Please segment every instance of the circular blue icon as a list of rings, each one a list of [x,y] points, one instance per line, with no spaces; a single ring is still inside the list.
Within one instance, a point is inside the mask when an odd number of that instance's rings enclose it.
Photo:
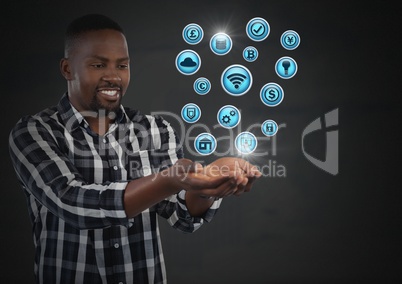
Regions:
[[[265,19],[258,17],[251,19],[248,23],[246,27],[246,32],[248,36],[251,40],[259,42],[265,40],[268,36],[270,32],[270,27],[268,23]]]
[[[223,127],[229,129],[236,127],[239,123],[241,119],[241,115],[239,110],[234,106],[230,105],[225,105],[227,106],[224,106],[218,111],[217,116],[218,123]]]
[[[296,73],[298,68],[296,62],[293,58],[285,56],[281,58],[276,62],[275,66],[275,70],[278,76],[283,79],[289,79],[295,76]]]
[[[226,68],[223,72],[221,78],[221,84],[224,90],[230,95],[235,96],[239,96],[243,95],[249,91],[252,85],[252,76],[250,71],[245,67],[241,65],[235,64]]]
[[[207,78],[201,77],[194,82],[193,86],[196,93],[200,95],[206,95],[211,89],[211,85],[210,81]]]
[[[293,50],[297,48],[299,46],[301,39],[298,33],[292,30],[288,30],[283,33],[280,40],[281,44],[285,49],[289,50]]]
[[[182,50],[177,56],[175,61],[176,67],[180,73],[184,74],[185,75],[191,75],[197,72],[199,69],[201,65],[201,59],[200,57],[195,51],[191,50]]]
[[[196,138],[194,142],[194,147],[197,152],[202,155],[208,155],[212,154],[215,150],[217,146],[217,142],[215,137],[209,133],[200,133]]]
[[[184,28],[182,33],[183,37],[184,40],[189,44],[193,45],[197,44],[203,39],[204,33],[202,27],[197,24],[192,23],[190,24],[189,24]]]
[[[277,123],[273,120],[267,120],[262,123],[261,128],[262,133],[266,136],[273,136],[277,133],[278,129],[278,127]]]
[[[235,142],[235,146],[238,151],[242,154],[248,154],[254,152],[258,144],[255,135],[249,132],[242,132],[236,137]]]
[[[232,48],[232,41],[230,37],[227,34],[223,33],[217,33],[211,38],[210,43],[210,47],[213,53],[217,54],[218,55],[224,55],[228,53],[229,53]]]
[[[196,104],[192,103],[188,103],[183,107],[181,111],[181,115],[183,119],[184,120],[189,123],[194,123],[200,119],[201,115],[201,109]]]
[[[255,47],[251,46],[247,46],[243,51],[243,57],[246,61],[251,62],[255,61],[257,59],[258,55],[258,51]]]
[[[273,82],[265,84],[261,89],[260,92],[260,97],[262,102],[266,105],[270,107],[274,107],[280,104],[282,101],[284,97],[284,92],[281,86]]]

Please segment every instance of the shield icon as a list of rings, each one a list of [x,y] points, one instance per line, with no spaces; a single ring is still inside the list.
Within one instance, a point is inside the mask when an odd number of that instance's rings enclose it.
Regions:
[[[196,115],[196,108],[194,107],[188,107],[186,111],[188,113],[186,113],[188,118],[191,119],[193,119]]]

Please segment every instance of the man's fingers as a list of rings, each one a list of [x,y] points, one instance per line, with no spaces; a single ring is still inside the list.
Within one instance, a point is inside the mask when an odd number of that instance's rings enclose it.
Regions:
[[[237,183],[235,179],[231,178],[229,178],[229,179],[218,186],[214,188],[203,189],[199,191],[201,195],[216,197],[220,198],[224,197],[231,192],[234,192],[237,186]]]
[[[203,195],[217,197],[223,197],[231,195],[240,195],[251,190],[254,180],[262,175],[257,167],[242,159],[236,158],[222,158],[211,164],[205,167],[204,167],[199,163],[186,159],[181,159],[174,165],[179,169],[178,174],[181,178],[183,188],[198,190]]]
[[[203,167],[200,163],[196,162],[192,162],[189,166],[189,168],[188,172],[198,173],[202,173],[203,171]]]
[[[229,180],[231,178],[228,176],[221,176],[211,177],[201,173],[189,173],[186,178],[186,182],[188,185],[193,187],[197,189],[207,189],[205,188],[211,189],[216,188],[222,184],[223,183]]]
[[[260,177],[262,174],[259,170],[257,166],[253,165],[247,161],[242,162],[244,163],[239,163],[240,165],[241,170],[243,170],[243,171],[248,177],[252,177],[257,176],[255,177]]]
[[[245,192],[249,192],[251,190],[252,186],[255,181],[257,177],[253,177],[255,178],[250,178],[249,181],[245,187]]]

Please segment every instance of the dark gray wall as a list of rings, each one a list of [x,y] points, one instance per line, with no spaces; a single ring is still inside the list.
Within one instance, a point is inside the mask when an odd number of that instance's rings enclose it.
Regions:
[[[244,127],[270,117],[288,125],[278,133],[278,154],[251,160],[260,166],[273,161],[286,168],[287,178],[265,177],[257,182],[252,192],[241,197],[224,200],[221,210],[213,222],[191,236],[178,233],[161,220],[161,231],[170,283],[392,283],[401,278],[401,198],[397,160],[401,141],[396,135],[400,128],[400,54],[396,39],[400,37],[398,11],[386,1],[368,1],[354,4],[349,1],[205,1],[61,1],[8,1],[1,5],[1,89],[2,123],[1,146],[3,188],[0,203],[1,227],[0,276],[3,283],[30,283],[33,278],[33,246],[25,199],[10,164],[7,146],[8,133],[21,116],[34,113],[57,102],[67,87],[59,72],[59,60],[63,54],[63,33],[68,23],[77,16],[92,12],[104,13],[118,21],[125,29],[132,59],[132,82],[124,100],[125,105],[147,112],[164,110],[178,113],[185,103],[192,101],[201,104],[204,124],[215,125],[216,111],[224,104],[235,104],[242,109]],[[301,148],[301,133],[310,122],[334,108],[339,108],[340,173],[335,177],[315,167],[303,155]],[[182,28],[193,21],[204,27],[205,37],[202,43],[194,48],[203,58],[201,70],[194,76],[183,76],[175,69],[174,60],[179,51],[190,47],[181,38]],[[254,73],[254,86],[248,94],[240,98],[233,98],[222,91],[219,85],[219,74],[231,63],[244,63]],[[279,81],[285,89],[285,101],[275,109],[264,107],[258,97],[259,88],[268,81]],[[253,43],[245,36],[245,24],[255,16],[266,18],[273,29],[267,40],[261,43]],[[234,40],[232,53],[224,57],[216,57],[208,48],[209,37],[224,27]],[[273,72],[273,64],[282,55],[294,56],[300,66],[296,77],[290,80],[279,80]],[[279,37],[286,29],[295,29],[302,37],[300,48],[288,53],[279,46]],[[321,130],[306,140],[306,147],[312,155],[323,158],[325,150],[325,132]],[[192,89],[192,82],[199,76],[208,76],[214,85],[211,93],[204,97],[197,96]],[[260,50],[260,57],[256,63],[246,64],[239,55],[243,47],[253,44]],[[260,150],[270,145],[261,143]]]

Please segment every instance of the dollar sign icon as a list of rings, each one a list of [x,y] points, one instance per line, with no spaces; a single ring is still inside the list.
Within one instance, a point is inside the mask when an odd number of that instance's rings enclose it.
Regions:
[[[260,98],[262,102],[266,105],[270,107],[274,107],[278,105],[282,102],[284,96],[284,92],[281,86],[275,83],[271,82],[266,84],[261,88],[260,94]]]
[[[266,93],[265,95],[267,100],[271,101],[275,101],[278,97],[278,93],[276,89],[272,88],[269,88]]]

